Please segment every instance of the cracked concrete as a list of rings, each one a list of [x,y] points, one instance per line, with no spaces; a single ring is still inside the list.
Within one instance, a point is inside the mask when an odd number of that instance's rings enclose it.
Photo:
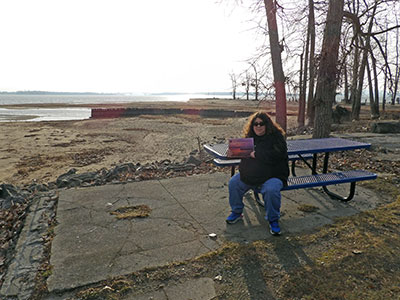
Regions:
[[[177,191],[175,181],[181,182],[178,188],[187,187],[187,178],[176,178],[172,180],[154,181],[97,187],[92,187],[61,191],[58,205],[56,235],[53,241],[52,248],[51,263],[54,267],[53,272],[48,281],[49,291],[61,290],[99,281],[108,277],[126,274],[148,267],[191,258],[219,247],[221,241],[215,241],[208,238],[208,231],[197,219],[193,210],[197,207],[196,203],[204,201],[202,191],[208,190],[210,178],[206,176],[198,176],[195,186],[197,190],[190,193],[191,197],[181,191]],[[109,213],[118,207],[145,204],[152,209],[150,216],[146,218],[137,218],[129,220],[120,220]],[[226,181],[226,174],[219,174],[220,180]],[[222,185],[219,189],[220,194],[224,192]],[[222,201],[221,206],[226,208],[226,203]],[[211,198],[205,202],[215,202]],[[209,214],[204,215],[209,218]]]
[[[230,176],[225,173],[215,173],[194,176],[94,187],[79,188],[61,191],[58,202],[56,235],[53,241],[50,262],[53,267],[53,273],[48,279],[48,288],[50,292],[62,291],[93,283],[115,276],[129,274],[147,267],[155,267],[178,261],[189,259],[216,249],[226,241],[247,242],[271,237],[267,231],[267,225],[264,219],[264,209],[257,205],[250,193],[245,196],[244,220],[232,226],[225,223],[225,218],[229,212],[227,184]],[[318,188],[283,192],[281,225],[284,234],[303,232],[333,222],[336,217],[352,215],[363,210],[374,208],[380,201],[380,197],[371,191],[357,186],[355,198],[347,204],[332,200]],[[120,207],[144,204],[151,208],[150,216],[145,218],[119,219],[109,213]],[[298,210],[301,204],[307,204],[317,208],[314,212],[308,213]],[[335,187],[335,192],[346,194],[349,188],[346,184]],[[210,233],[218,234],[216,239],[208,238]]]

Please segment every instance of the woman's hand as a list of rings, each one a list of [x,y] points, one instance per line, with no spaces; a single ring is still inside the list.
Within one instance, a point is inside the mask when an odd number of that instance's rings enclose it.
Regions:
[[[255,151],[252,151],[250,154],[251,159],[252,158],[255,158]]]

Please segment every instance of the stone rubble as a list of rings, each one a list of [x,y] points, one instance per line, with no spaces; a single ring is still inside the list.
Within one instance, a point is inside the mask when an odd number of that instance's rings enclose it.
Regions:
[[[169,160],[165,160],[144,165],[131,163],[118,165],[109,170],[104,169],[94,172],[79,173],[73,168],[58,177],[56,181],[46,184],[34,183],[21,187],[8,184],[0,184],[0,291],[0,299],[29,299],[35,291],[36,279],[39,272],[43,270],[46,248],[51,246],[51,227],[55,221],[58,196],[57,189],[103,185],[108,183],[121,184],[128,182],[164,178],[172,176],[184,176],[201,173],[210,172],[216,169],[210,162],[208,157],[205,161],[195,157],[196,151],[193,151],[189,158],[183,162],[173,162]]]

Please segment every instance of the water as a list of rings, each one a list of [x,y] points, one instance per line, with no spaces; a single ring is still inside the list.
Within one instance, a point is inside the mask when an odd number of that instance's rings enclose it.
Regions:
[[[0,94],[0,105],[9,105],[32,104],[85,104],[108,103],[122,103],[148,101],[178,101],[183,102],[187,101],[191,98],[205,98],[214,96],[211,94],[171,94],[149,95],[104,95],[100,94],[90,95],[83,94],[61,95],[51,95],[47,94],[43,95],[10,94]]]
[[[77,104],[81,105],[90,104],[105,104],[120,103],[139,102],[172,101],[185,102],[192,98],[211,98],[215,97],[222,98],[227,98],[231,95],[219,95],[211,94],[178,94],[136,95],[122,95],[84,94],[52,95],[48,94],[42,95],[14,94],[0,94],[0,105],[19,105],[28,104],[31,106],[35,104]],[[85,108],[25,108],[22,107],[17,109],[0,108],[0,122],[11,121],[45,121],[68,120],[79,120],[88,119],[91,114],[91,108]]]
[[[91,114],[91,108],[62,108],[48,109],[42,108],[14,109],[10,109],[0,108],[0,122],[17,121],[50,121],[73,120],[82,120],[90,118]]]

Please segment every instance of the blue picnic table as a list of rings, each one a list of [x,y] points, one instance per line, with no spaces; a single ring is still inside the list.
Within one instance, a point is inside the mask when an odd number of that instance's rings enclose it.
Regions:
[[[331,197],[343,201],[348,201],[353,198],[355,191],[355,185],[357,181],[376,179],[378,175],[364,170],[358,170],[344,171],[328,173],[329,163],[329,156],[331,152],[344,151],[350,151],[358,149],[368,149],[372,144],[341,138],[321,138],[319,139],[302,139],[288,140],[287,143],[289,160],[292,161],[292,176],[288,180],[288,186],[283,188],[283,190],[288,190],[312,187],[318,186],[322,186],[323,190]],[[232,159],[227,156],[228,144],[205,144],[204,149],[214,157],[214,163],[219,166],[231,166],[233,176],[235,166],[240,163],[240,159]],[[343,197],[328,190],[327,185],[338,184],[341,183],[350,183],[350,192],[347,197]],[[295,175],[295,167],[294,162],[301,159],[311,170],[311,175],[299,176]],[[317,168],[318,154],[324,154],[323,163],[323,169],[322,174],[317,174]],[[258,198],[258,194],[255,193],[257,202],[261,204]],[[312,157],[312,164],[307,163]]]

